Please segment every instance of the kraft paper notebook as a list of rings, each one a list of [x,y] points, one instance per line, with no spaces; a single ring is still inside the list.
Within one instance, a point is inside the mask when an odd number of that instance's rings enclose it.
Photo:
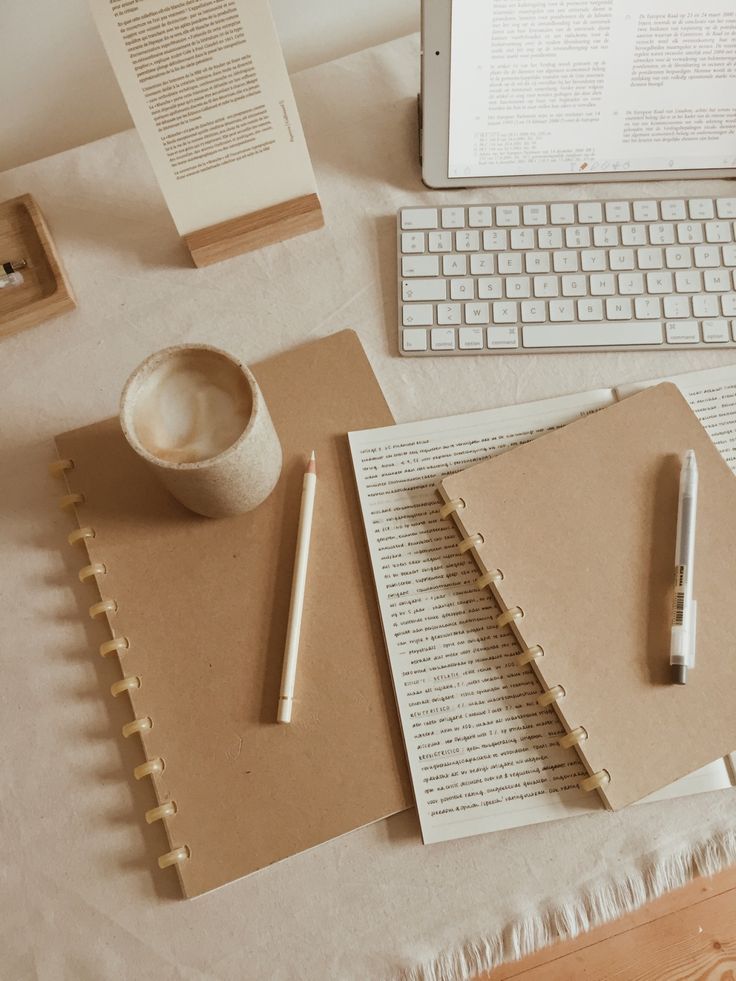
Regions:
[[[471,551],[458,552],[461,533],[451,517],[441,518],[437,482],[482,461],[513,457],[514,448],[604,408],[653,382],[615,389],[603,389],[449,417],[352,432],[350,442],[391,668],[424,841],[429,843],[600,811],[606,806],[597,792],[584,793],[578,785],[589,774],[575,750],[559,745],[567,731],[552,705],[538,705],[543,688],[529,663],[517,663],[523,648],[509,626],[496,625],[501,607],[488,588],[478,588],[479,572]],[[641,765],[662,787],[642,800],[651,801],[716,790],[732,794],[736,776],[730,730],[718,721],[733,688],[731,681],[720,695],[687,719],[699,740],[706,729],[718,747],[698,770],[674,739],[666,751],[673,769],[687,775],[668,783],[648,753],[657,738],[656,724],[641,752]],[[736,470],[736,365],[673,378],[730,468]],[[544,496],[544,490],[564,468],[555,454],[548,467],[509,479],[499,500],[507,513],[507,531],[519,526],[515,503],[525,504],[524,491]],[[543,587],[558,619],[564,617],[573,638],[589,623],[578,614],[593,597],[587,587],[574,602],[566,596],[563,560],[556,561]],[[575,521],[578,510],[589,504],[593,490],[587,475],[573,469],[571,495],[533,541],[544,559],[548,524]],[[666,433],[662,418],[646,416],[624,437],[623,461],[641,436]],[[613,740],[630,722],[621,680],[606,691],[617,707]],[[611,644],[585,657],[605,680],[620,631],[617,623]],[[663,589],[671,588],[675,525],[658,561],[663,564]],[[700,645],[691,681],[706,684],[711,659]],[[522,587],[506,598],[529,613],[529,600]],[[733,615],[733,602],[717,614],[726,630]],[[733,573],[726,569],[720,587],[729,597]],[[572,688],[575,680],[559,673],[550,682]],[[666,641],[657,669],[665,673],[669,648]],[[733,511],[721,523],[725,534],[732,528]],[[671,611],[666,597],[661,612],[668,624]],[[597,556],[586,549],[585,569]],[[611,583],[621,571],[611,564]],[[607,524],[607,513],[600,509],[600,524]],[[696,598],[703,600],[696,573]]]
[[[460,529],[503,613],[529,658],[549,701],[553,701],[591,777],[584,785],[598,788],[610,808],[621,808],[699,768],[736,746],[736,714],[733,707],[736,545],[736,479],[682,395],[673,384],[661,384],[441,481],[441,491]],[[684,687],[670,684],[669,651],[680,460],[688,448],[695,449],[700,477],[695,573],[698,610],[696,667]]]
[[[59,456],[74,461],[66,475],[69,491],[85,495],[76,512],[80,527],[93,530],[79,542],[79,564],[102,562],[107,572],[97,578],[100,595],[117,603],[108,623],[112,637],[128,639],[119,654],[122,675],[140,678],[140,687],[129,692],[132,719],[151,719],[152,727],[130,737],[141,741],[141,762],[163,760],[166,768],[150,775],[159,804],[175,802],[175,813],[163,819],[184,894],[192,897],[412,805],[412,800],[350,464],[346,431],[358,425],[391,423],[391,414],[355,333],[347,330],[270,359],[254,367],[283,447],[285,464],[276,490],[257,510],[235,518],[211,520],[189,512],[169,495],[126,444],[115,418],[56,437]],[[304,462],[315,448],[320,470],[302,631],[294,717],[290,727],[275,724]],[[90,584],[90,606],[99,598]]]

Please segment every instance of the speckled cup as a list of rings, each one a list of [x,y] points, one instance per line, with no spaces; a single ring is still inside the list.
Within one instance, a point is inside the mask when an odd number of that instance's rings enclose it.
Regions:
[[[152,354],[135,369],[126,383],[121,396],[120,419],[122,430],[130,446],[148,465],[175,498],[192,511],[208,517],[224,517],[253,510],[269,496],[280,476],[282,464],[281,446],[263,395],[253,374],[246,366],[225,352],[207,345],[178,345]],[[177,368],[177,359],[190,363],[201,356],[209,362],[222,359],[222,367],[239,383],[239,375],[249,390],[251,400],[250,415],[245,426],[232,444],[213,456],[193,462],[173,462],[159,457],[143,444],[136,430],[135,419],[139,399],[157,373]]]

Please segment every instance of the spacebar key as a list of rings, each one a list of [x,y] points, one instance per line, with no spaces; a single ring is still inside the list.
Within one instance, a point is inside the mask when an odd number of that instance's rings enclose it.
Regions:
[[[663,344],[663,323],[656,321],[645,322],[583,323],[525,325],[522,328],[522,342],[524,348],[554,348],[652,345]]]

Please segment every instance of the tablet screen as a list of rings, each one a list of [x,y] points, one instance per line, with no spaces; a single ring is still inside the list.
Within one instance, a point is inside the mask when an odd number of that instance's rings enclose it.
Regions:
[[[449,178],[727,168],[736,167],[736,5],[733,0],[452,0],[448,174]]]

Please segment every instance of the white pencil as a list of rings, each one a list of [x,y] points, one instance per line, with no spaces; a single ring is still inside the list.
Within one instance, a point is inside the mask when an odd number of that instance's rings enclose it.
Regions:
[[[303,609],[313,513],[317,479],[315,454],[313,450],[304,474],[297,541],[285,650],[277,717],[278,723],[290,723],[294,695],[300,631]]]

